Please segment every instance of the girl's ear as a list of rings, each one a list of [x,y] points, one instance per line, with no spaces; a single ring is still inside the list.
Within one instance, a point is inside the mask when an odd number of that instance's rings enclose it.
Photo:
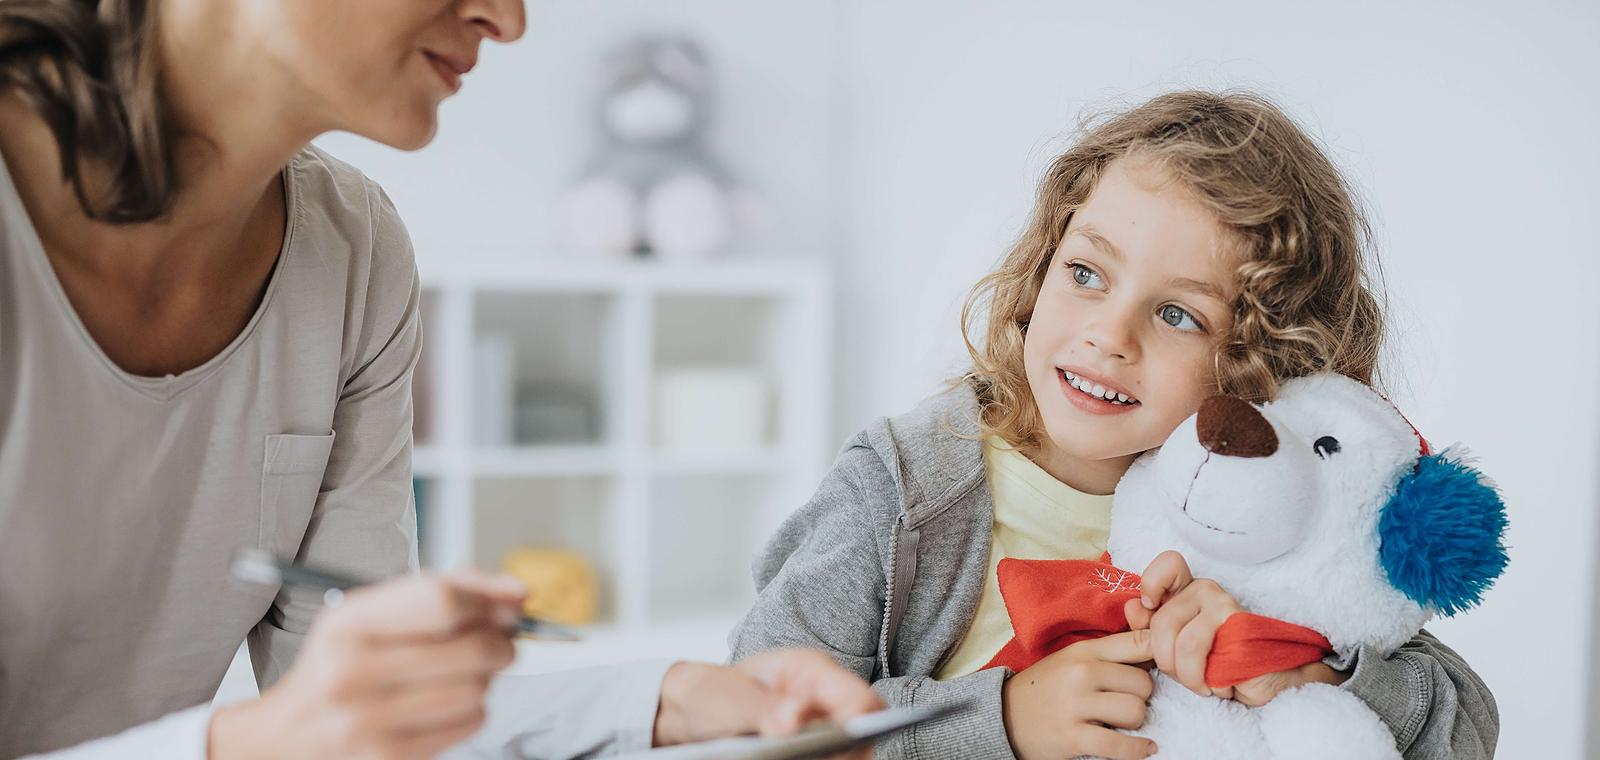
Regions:
[[[1484,592],[1504,570],[1508,560],[1502,540],[1507,524],[1504,503],[1492,482],[1465,462],[1461,450],[1452,449],[1421,457],[1412,472],[1401,480],[1379,518],[1380,560],[1390,582],[1408,598],[1449,616],[1478,605]]]

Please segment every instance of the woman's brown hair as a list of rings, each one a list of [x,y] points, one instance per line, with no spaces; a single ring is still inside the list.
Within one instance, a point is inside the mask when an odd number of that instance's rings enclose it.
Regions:
[[[1282,380],[1323,371],[1339,373],[1374,384],[1383,332],[1383,309],[1375,280],[1381,278],[1368,227],[1353,191],[1318,145],[1270,100],[1249,92],[1180,91],[1159,96],[1129,110],[1088,120],[1079,139],[1050,165],[1042,180],[1028,225],[996,269],[976,284],[963,307],[962,330],[973,364],[964,379],[977,390],[982,408],[980,427],[1024,451],[1042,444],[1042,426],[1023,367],[1023,341],[1039,290],[1073,212],[1085,203],[1110,162],[1130,155],[1150,162],[1176,180],[1231,233],[1239,253],[1232,327],[1216,339],[1215,362],[1216,391],[1255,401],[1271,400]],[[975,318],[986,311],[982,343],[974,344]]]
[[[0,0],[0,91],[17,96],[45,120],[59,148],[62,174],[71,186],[88,217],[117,224],[156,220],[169,209],[175,189],[172,141],[159,96],[153,0]],[[91,177],[85,177],[85,167],[94,167]]]

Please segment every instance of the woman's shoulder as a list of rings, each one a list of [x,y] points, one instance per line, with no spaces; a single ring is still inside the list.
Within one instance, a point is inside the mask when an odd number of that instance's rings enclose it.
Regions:
[[[288,170],[292,208],[291,246],[308,287],[327,286],[343,288],[346,359],[354,368],[370,360],[385,346],[383,338],[402,332],[418,308],[420,286],[411,240],[392,200],[377,183],[355,167],[314,146],[307,146],[291,160]]]
[[[405,264],[414,265],[409,237],[393,202],[380,185],[355,167],[312,145],[308,145],[290,161],[290,181],[294,183],[295,209],[312,233],[333,232],[350,243],[357,253],[376,253],[390,259],[403,259]]]

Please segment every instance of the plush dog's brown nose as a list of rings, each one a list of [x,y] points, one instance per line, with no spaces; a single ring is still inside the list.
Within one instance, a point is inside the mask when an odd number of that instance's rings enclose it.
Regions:
[[[1198,412],[1197,435],[1200,443],[1209,451],[1220,455],[1238,457],[1264,457],[1272,455],[1276,450],[1278,443],[1274,429],[1255,407],[1240,399],[1228,396],[1213,396],[1202,402]]]

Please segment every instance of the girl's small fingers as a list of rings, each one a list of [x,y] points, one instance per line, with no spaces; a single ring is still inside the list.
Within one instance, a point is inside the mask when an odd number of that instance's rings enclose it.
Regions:
[[[1135,630],[1148,629],[1154,612],[1145,608],[1139,599],[1128,599],[1124,605],[1124,612],[1131,629]]]
[[[1144,725],[1147,713],[1147,701],[1129,694],[1112,692],[1106,692],[1095,696],[1090,707],[1086,711],[1085,717],[1112,727],[1134,730]]]
[[[1077,658],[1086,658],[1106,663],[1138,664],[1152,660],[1151,646],[1153,639],[1149,630],[1131,630],[1108,635],[1095,639],[1088,639],[1075,643],[1055,654]]]
[[[1181,594],[1174,597],[1164,604],[1153,615],[1150,625],[1152,640],[1152,654],[1158,668],[1164,672],[1171,674],[1176,674],[1176,641],[1183,628],[1200,613],[1200,608],[1192,595]]]
[[[1161,606],[1168,597],[1184,589],[1192,580],[1192,575],[1186,561],[1179,552],[1169,550],[1161,553],[1149,564],[1142,575],[1140,603],[1148,610],[1153,610]]]
[[[1123,734],[1109,728],[1091,726],[1081,726],[1080,745],[1089,755],[1118,760],[1143,760],[1158,751],[1155,743],[1148,739]]]
[[[1106,663],[1095,674],[1096,686],[1102,691],[1108,693],[1116,693],[1133,697],[1143,702],[1148,700],[1153,692],[1153,677],[1149,672],[1138,666],[1116,663]]]
[[[1191,620],[1179,633],[1174,643],[1174,653],[1176,670],[1173,674],[1183,685],[1201,696],[1209,696],[1213,692],[1205,682],[1205,669],[1216,631],[1216,624],[1207,615],[1200,615]]]

